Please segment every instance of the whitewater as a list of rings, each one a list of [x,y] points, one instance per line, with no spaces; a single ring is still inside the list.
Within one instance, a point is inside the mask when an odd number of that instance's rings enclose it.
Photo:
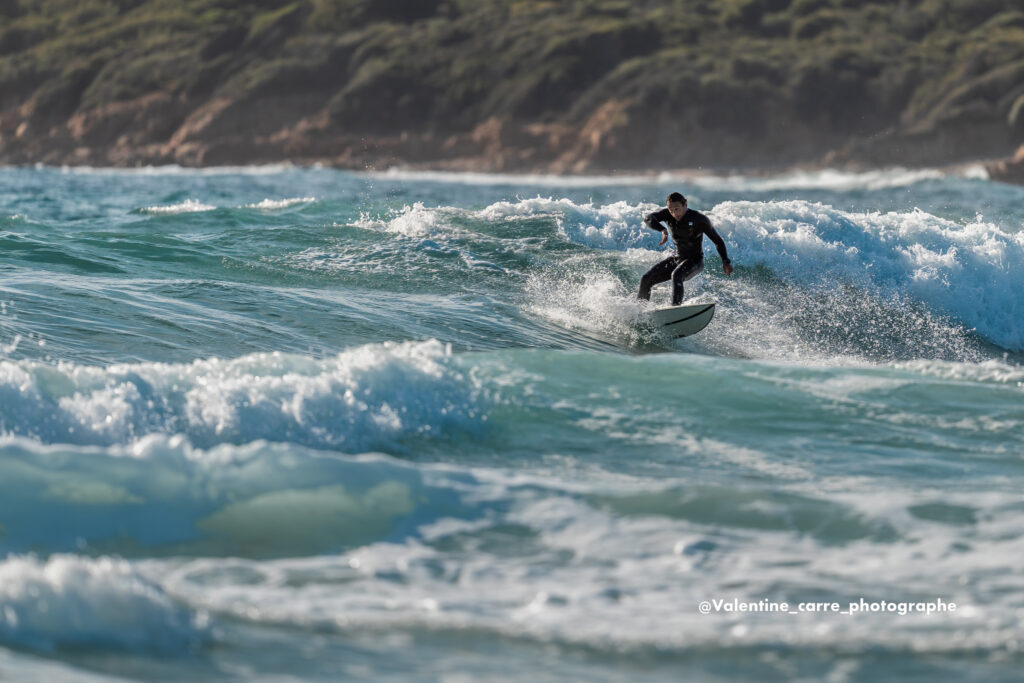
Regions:
[[[589,177],[343,171],[284,166],[201,169],[0,168],[0,679],[9,680],[689,680],[1018,680],[1022,654],[1024,519],[1024,189],[989,181],[980,169],[799,172],[768,177],[677,174]],[[727,278],[710,243],[704,273],[687,285],[687,303],[719,302],[715,321],[696,337],[669,341],[647,327],[635,296],[640,276],[669,250],[640,220],[678,189],[724,237],[737,272]],[[703,604],[857,603],[956,603],[955,611],[837,613],[704,610]],[[653,304],[668,305],[668,285],[660,285]]]

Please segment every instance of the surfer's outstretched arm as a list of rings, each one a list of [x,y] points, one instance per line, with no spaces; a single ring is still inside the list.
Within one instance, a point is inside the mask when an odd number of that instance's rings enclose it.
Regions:
[[[727,275],[731,275],[733,268],[729,259],[725,243],[723,239],[710,223],[709,221],[705,228],[705,234],[715,245],[722,262],[724,271]]]

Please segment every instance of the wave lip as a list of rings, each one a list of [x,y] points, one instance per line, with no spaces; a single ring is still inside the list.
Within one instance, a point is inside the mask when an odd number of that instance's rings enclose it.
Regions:
[[[53,366],[31,361],[0,361],[0,432],[38,439],[43,442],[103,445],[123,444],[150,434],[183,434],[200,447],[226,442],[244,443],[259,439],[358,452],[387,449],[402,450],[401,439],[416,435],[439,436],[446,431],[479,430],[484,422],[487,402],[476,383],[451,366],[451,350],[438,341],[370,345],[345,351],[333,358],[318,360],[274,352],[254,354],[233,360],[209,359],[186,364],[143,363],[93,367],[64,363]]]
[[[633,205],[623,200],[608,205],[580,204],[566,198],[545,198],[539,196],[535,198],[496,202],[474,213],[476,218],[491,221],[507,221],[544,215],[553,215],[562,236],[571,242],[592,248],[621,250],[631,248],[658,249],[659,233],[645,227],[641,222],[645,212],[656,209],[656,205]]]
[[[71,555],[55,555],[46,560],[15,555],[0,561],[0,644],[47,652],[70,647],[161,654],[177,654],[193,650],[204,642],[209,634],[208,617],[202,613],[193,613],[175,603],[160,587],[145,579],[125,561],[108,558],[93,559]]]

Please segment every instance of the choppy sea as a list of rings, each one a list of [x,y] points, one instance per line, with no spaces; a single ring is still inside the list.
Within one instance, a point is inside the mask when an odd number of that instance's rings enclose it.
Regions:
[[[0,679],[21,681],[204,680],[602,680],[1016,681],[1024,660],[1024,188],[992,183],[978,170],[795,173],[772,177],[705,176],[569,177],[347,172],[286,166],[195,170],[0,169]],[[687,302],[719,301],[716,319],[698,336],[672,341],[645,327],[635,292],[640,275],[666,253],[640,219],[674,189],[684,192],[724,236],[737,271],[727,279],[709,242],[706,272],[687,285]],[[653,303],[667,305],[668,285],[660,285]]]

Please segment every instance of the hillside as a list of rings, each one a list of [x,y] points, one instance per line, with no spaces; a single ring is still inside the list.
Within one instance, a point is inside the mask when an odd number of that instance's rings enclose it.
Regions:
[[[0,163],[124,165],[173,163],[199,165],[292,161],[358,168],[401,164],[479,170],[605,171],[674,168],[767,168],[809,163],[930,165],[1004,156],[1024,141],[1024,12],[1018,0],[676,0],[672,2],[641,0],[253,0],[0,0]]]

